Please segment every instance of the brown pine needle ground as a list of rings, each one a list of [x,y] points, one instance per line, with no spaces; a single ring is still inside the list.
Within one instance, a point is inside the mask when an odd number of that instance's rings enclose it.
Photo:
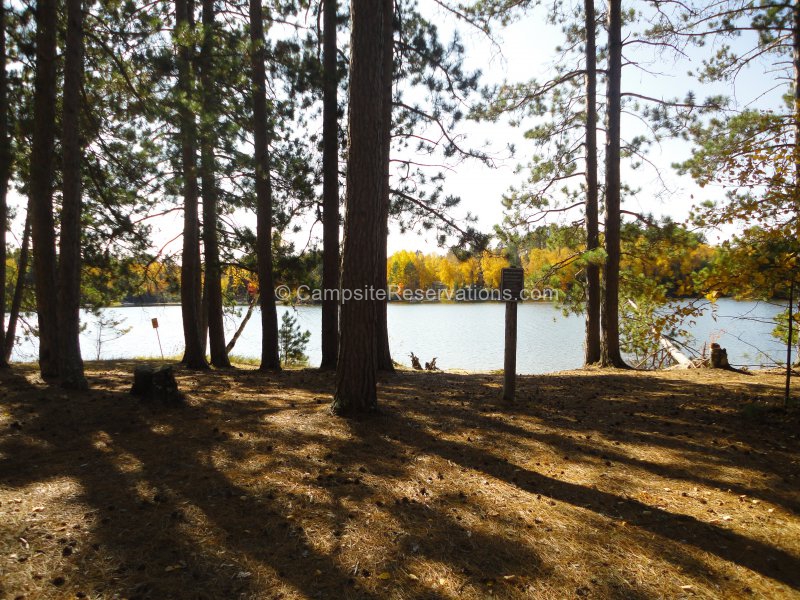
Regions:
[[[244,370],[196,375],[180,371],[179,381],[189,400],[184,408],[166,410],[144,405],[128,395],[133,363],[90,363],[91,393],[69,393],[43,384],[30,366],[0,375],[0,599],[79,598],[371,598],[800,598],[800,485],[797,410],[780,410],[782,379],[776,375],[747,376],[708,370],[660,373],[582,371],[520,378],[516,404],[501,402],[499,375],[401,372],[381,380],[381,414],[359,422],[333,418],[328,411],[334,375],[309,370],[267,374]]]

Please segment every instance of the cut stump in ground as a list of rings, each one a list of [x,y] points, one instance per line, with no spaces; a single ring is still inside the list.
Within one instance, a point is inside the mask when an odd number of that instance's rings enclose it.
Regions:
[[[129,393],[140,398],[145,402],[161,404],[167,406],[174,406],[181,405],[185,399],[179,390],[173,367],[167,365],[156,367],[149,364],[135,367],[134,374],[134,383]]]

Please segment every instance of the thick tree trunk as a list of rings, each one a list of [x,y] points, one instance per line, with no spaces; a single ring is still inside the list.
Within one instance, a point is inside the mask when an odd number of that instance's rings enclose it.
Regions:
[[[255,182],[257,201],[257,253],[262,333],[261,370],[281,369],[278,348],[278,330],[273,277],[272,250],[272,189],[270,177],[270,161],[266,96],[265,44],[261,0],[250,0],[249,8],[252,51],[251,67],[252,71],[253,115]]]
[[[10,361],[15,341],[17,324],[19,320],[21,309],[29,261],[30,251],[31,223],[30,212],[27,213],[25,222],[22,241],[17,269],[17,279],[15,283],[14,293],[9,311],[9,319],[7,329],[4,334],[3,355],[6,362]]]
[[[381,229],[377,262],[375,290],[387,291],[388,225],[390,206],[390,175],[393,69],[393,0],[382,0],[384,4],[384,31],[388,33],[383,48],[383,82],[382,87],[383,119],[386,124],[383,145],[384,178],[381,207],[380,224]],[[387,313],[388,303],[386,299],[377,299],[377,366],[380,371],[395,372],[391,354],[388,333],[388,318]]]
[[[213,60],[215,21],[214,0],[203,0],[202,6],[204,34],[203,44],[201,52],[201,77],[203,110],[201,152],[201,172],[203,203],[203,240],[205,256],[205,291],[210,359],[212,365],[219,368],[230,368],[230,363],[226,350],[224,326],[221,272],[217,226],[218,196],[216,185],[216,168],[214,152],[214,125],[217,111],[214,85]]]
[[[385,61],[375,59],[384,56],[384,45],[391,43],[391,32],[387,31],[385,13],[389,2],[370,0],[351,0],[351,35],[349,121],[349,145],[346,192],[342,284],[343,290],[356,292],[374,285],[382,231],[381,210],[385,188],[384,142],[390,125],[386,120],[383,103],[374,101],[384,95]],[[377,306],[373,297],[362,299],[350,299],[341,306],[341,330],[335,392],[332,407],[334,414],[349,415],[374,411],[377,407],[376,377],[377,369]]]
[[[6,41],[5,30],[6,24],[5,5],[3,2],[0,6],[0,339],[4,336],[5,328],[6,263],[6,234],[8,222],[7,199],[7,194],[11,165],[11,151],[8,130],[8,102],[6,64]],[[8,363],[3,352],[0,356],[0,368],[7,367]]]
[[[587,242],[587,252],[591,253],[599,248],[598,195],[597,124],[597,90],[595,16],[594,0],[585,0],[586,58],[586,166],[586,200],[585,215]],[[585,344],[585,364],[590,365],[599,362],[601,357],[600,330],[600,311],[601,301],[600,266],[591,260],[586,266],[587,290]]]
[[[59,373],[59,347],[58,324],[57,266],[53,209],[54,153],[54,136],[56,124],[56,48],[57,0],[38,0],[36,8],[36,71],[34,87],[34,119],[30,166],[30,198],[29,207],[31,216],[36,299],[39,335],[39,364],[42,377],[46,379],[56,378]]]
[[[621,35],[621,0],[608,0],[608,32],[609,48],[608,52],[607,103],[606,180],[606,194],[605,245],[607,254],[604,271],[605,284],[601,320],[602,333],[601,358],[601,365],[623,368],[627,366],[621,357],[619,337],[619,302],[621,202],[620,147],[622,42]]]
[[[323,176],[323,286],[325,293],[322,306],[321,348],[322,356],[320,369],[335,369],[337,360],[339,329],[339,303],[332,290],[339,290],[340,276],[339,228],[338,133],[338,107],[337,94],[338,90],[336,30],[337,0],[323,0]]]
[[[81,256],[82,162],[81,121],[83,73],[83,21],[82,0],[67,0],[67,26],[64,77],[63,105],[62,168],[63,193],[61,217],[60,252],[58,272],[58,317],[60,348],[59,355],[61,386],[70,389],[88,389],[88,384],[85,377],[79,339],[80,332]]]
[[[794,89],[794,124],[795,146],[794,150],[795,170],[795,192],[794,239],[796,243],[800,242],[800,3],[795,2],[793,8],[793,67]],[[791,275],[788,317],[787,362],[786,368],[785,405],[788,406],[790,398],[792,370],[791,363],[793,322],[792,324],[793,302],[797,273],[792,271]]]
[[[189,104],[192,97],[191,49],[184,43],[178,43],[178,58],[179,122],[181,137],[184,207],[183,248],[181,270],[181,302],[185,348],[184,361],[187,367],[193,369],[208,369],[202,347],[201,336],[201,300],[197,171],[196,162],[196,124],[194,115]],[[175,0],[176,29],[182,30],[190,26],[190,14],[187,0]]]

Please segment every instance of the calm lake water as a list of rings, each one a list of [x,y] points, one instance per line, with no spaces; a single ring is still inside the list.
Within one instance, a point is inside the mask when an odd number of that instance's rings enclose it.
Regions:
[[[389,336],[394,360],[410,365],[409,352],[413,351],[424,362],[437,356],[440,368],[483,371],[503,368],[504,305],[499,303],[421,304],[393,304],[388,309]],[[770,320],[783,308],[764,302],[742,302],[721,298],[713,311],[710,307],[693,329],[693,347],[700,349],[704,342],[717,341],[727,349],[731,363],[751,365],[785,359],[785,348],[769,334],[775,326]],[[518,371],[524,375],[577,368],[582,364],[584,318],[564,315],[549,303],[526,303],[519,306]],[[161,343],[166,357],[182,354],[183,344],[180,308],[176,306],[106,308],[103,317],[123,322],[119,327],[131,329],[117,340],[110,329],[104,329],[100,353],[102,359],[153,357],[160,356],[157,336],[151,325],[151,318],[159,319]],[[298,325],[312,333],[307,352],[312,366],[320,361],[320,331],[321,308],[317,306],[288,307],[278,306],[278,316],[287,311],[296,310]],[[252,358],[260,357],[260,316],[256,311],[233,351],[234,355]],[[92,315],[82,314],[86,328],[81,340],[84,359],[91,360],[97,357],[97,320]],[[16,349],[13,358],[22,361],[36,360],[36,341],[30,339]],[[241,315],[225,318],[229,339],[241,319]]]

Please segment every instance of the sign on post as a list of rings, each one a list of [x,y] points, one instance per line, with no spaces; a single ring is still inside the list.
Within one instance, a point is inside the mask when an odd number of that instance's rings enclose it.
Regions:
[[[524,285],[524,272],[522,268],[516,267],[502,268],[500,289],[502,299],[506,300],[505,333],[504,382],[503,391],[503,399],[512,402],[515,398],[516,376],[517,326],[517,302],[521,298]]]
[[[153,318],[152,317],[151,322],[153,329],[155,329],[157,336],[160,352],[161,352],[162,360],[164,360],[164,357],[162,345],[160,339],[160,335],[158,331],[159,325],[158,319],[157,318]]]
[[[501,269],[501,288],[502,298],[507,301],[512,300],[516,301],[520,299],[524,285],[524,269],[517,267],[510,267]]]

